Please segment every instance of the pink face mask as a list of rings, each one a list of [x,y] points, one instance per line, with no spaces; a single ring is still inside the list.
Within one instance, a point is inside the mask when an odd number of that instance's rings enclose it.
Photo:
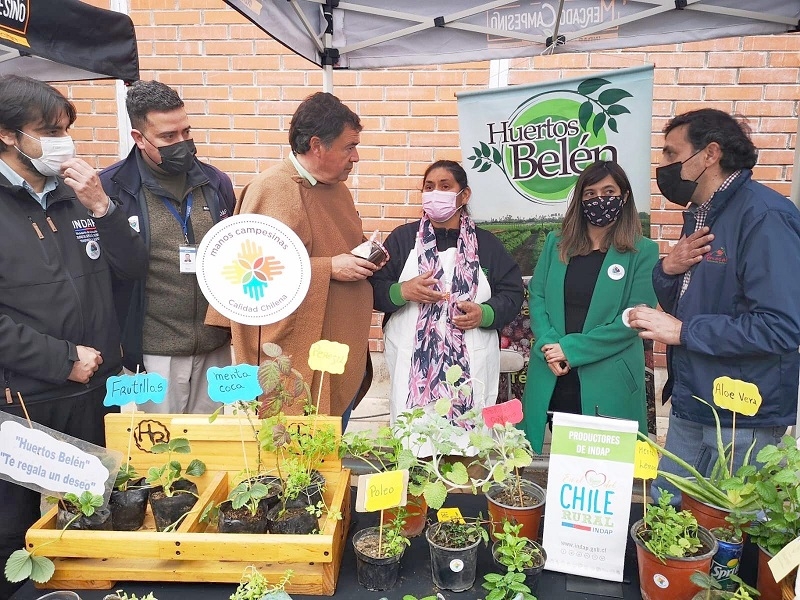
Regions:
[[[455,214],[459,207],[457,203],[457,197],[463,190],[458,193],[454,192],[435,190],[422,192],[422,204],[423,210],[430,220],[439,223],[445,222]]]

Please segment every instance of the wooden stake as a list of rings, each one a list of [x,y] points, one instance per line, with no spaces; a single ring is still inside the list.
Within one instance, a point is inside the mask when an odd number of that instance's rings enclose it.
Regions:
[[[33,429],[32,423],[28,413],[22,397],[20,392],[17,392],[18,397],[19,401],[24,413],[27,420],[30,428]]]

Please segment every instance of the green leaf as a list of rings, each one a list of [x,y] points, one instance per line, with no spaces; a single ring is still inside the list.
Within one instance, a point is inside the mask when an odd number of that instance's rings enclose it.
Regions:
[[[502,162],[502,158],[500,152],[495,146],[492,150],[492,159],[494,163],[498,165]]]
[[[472,170],[480,168],[479,167],[482,163],[482,159],[479,158],[475,160],[472,166]]]
[[[170,449],[167,443],[158,443],[151,446],[150,452],[154,454],[158,454],[166,452]]]
[[[462,378],[463,374],[463,369],[458,365],[451,365],[446,371],[446,380],[449,384],[454,385],[458,380]]]
[[[450,472],[447,476],[448,480],[458,485],[465,485],[469,480],[469,476],[466,468],[464,464],[460,462],[456,462],[452,464],[452,468]]]
[[[598,102],[604,106],[612,105],[625,98],[632,97],[632,94],[622,89],[613,88],[603,91],[598,97]]]
[[[198,459],[193,459],[189,464],[186,470],[186,475],[193,476],[197,477],[202,475],[206,472],[206,467],[204,463]]]
[[[434,412],[438,415],[442,417],[448,415],[452,407],[451,399],[446,398],[439,398],[434,405]]]
[[[618,133],[617,122],[613,117],[608,119],[608,125],[611,130],[616,133]]]
[[[478,170],[479,173],[482,173],[490,169],[492,164],[493,163],[487,162],[486,161]]]
[[[424,487],[423,495],[428,505],[435,510],[441,509],[447,496],[447,491],[445,485],[440,481],[434,481],[436,482],[431,482]]]
[[[487,582],[496,583],[502,580],[503,576],[499,574],[495,573],[488,573],[484,575],[484,578]]]
[[[188,439],[184,438],[173,438],[169,443],[169,448],[172,452],[185,454],[190,453],[190,445]]]
[[[52,578],[55,571],[55,566],[52,560],[47,557],[41,556],[32,556],[32,571],[30,575],[30,579],[37,583],[46,583]]]
[[[25,549],[21,549],[13,552],[6,561],[4,572],[6,579],[10,582],[14,583],[22,581],[30,577],[33,567],[33,562],[30,553]]]
[[[473,150],[476,157],[481,156],[482,156],[482,154],[481,149],[477,147],[473,147]]]
[[[581,127],[584,131],[588,131],[588,123],[592,116],[593,112],[593,107],[591,101],[586,100],[580,107],[578,114],[579,122]]]
[[[474,154],[470,156],[465,160],[475,160],[476,158],[477,157]]]
[[[578,93],[584,95],[588,95],[594,92],[604,85],[608,85],[612,82],[601,78],[590,78],[580,83],[577,89]]]
[[[615,104],[611,104],[613,105],[607,107],[607,111],[609,115],[615,115],[615,116],[623,114],[630,114],[630,111],[624,106]]]
[[[209,417],[209,423],[214,423],[217,418],[224,407],[222,406],[221,406],[213,412]]]
[[[491,155],[491,151],[488,145],[484,142],[480,142],[481,154],[481,156],[487,158]]]
[[[605,123],[606,119],[606,115],[604,113],[600,113],[595,116],[593,121],[592,128],[594,135],[597,136]]]

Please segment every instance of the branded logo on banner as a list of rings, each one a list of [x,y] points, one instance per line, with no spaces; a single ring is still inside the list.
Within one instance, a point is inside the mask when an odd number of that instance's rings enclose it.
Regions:
[[[24,36],[27,31],[29,21],[30,9],[29,0],[2,0],[0,3],[0,39],[6,39],[17,44],[29,47],[29,44]]]
[[[304,299],[309,287],[311,274],[308,253],[298,236],[281,221],[261,215],[250,214],[231,217],[220,221],[204,236],[197,253],[197,276],[200,287],[210,304],[223,315],[236,322],[249,325],[263,325],[276,322],[292,314]]]
[[[628,528],[636,446],[637,422],[624,420],[556,413],[553,418],[553,427],[543,540],[548,559],[545,569],[614,581],[622,581],[625,549],[628,537]]]

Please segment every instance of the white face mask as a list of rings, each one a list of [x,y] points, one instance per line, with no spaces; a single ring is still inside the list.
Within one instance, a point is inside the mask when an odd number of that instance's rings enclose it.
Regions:
[[[40,142],[42,150],[42,156],[38,158],[32,158],[17,148],[20,153],[30,159],[33,165],[39,173],[45,176],[60,176],[62,164],[75,156],[75,148],[73,140],[70,136],[56,137],[47,137],[35,138],[19,130],[25,136]]]

